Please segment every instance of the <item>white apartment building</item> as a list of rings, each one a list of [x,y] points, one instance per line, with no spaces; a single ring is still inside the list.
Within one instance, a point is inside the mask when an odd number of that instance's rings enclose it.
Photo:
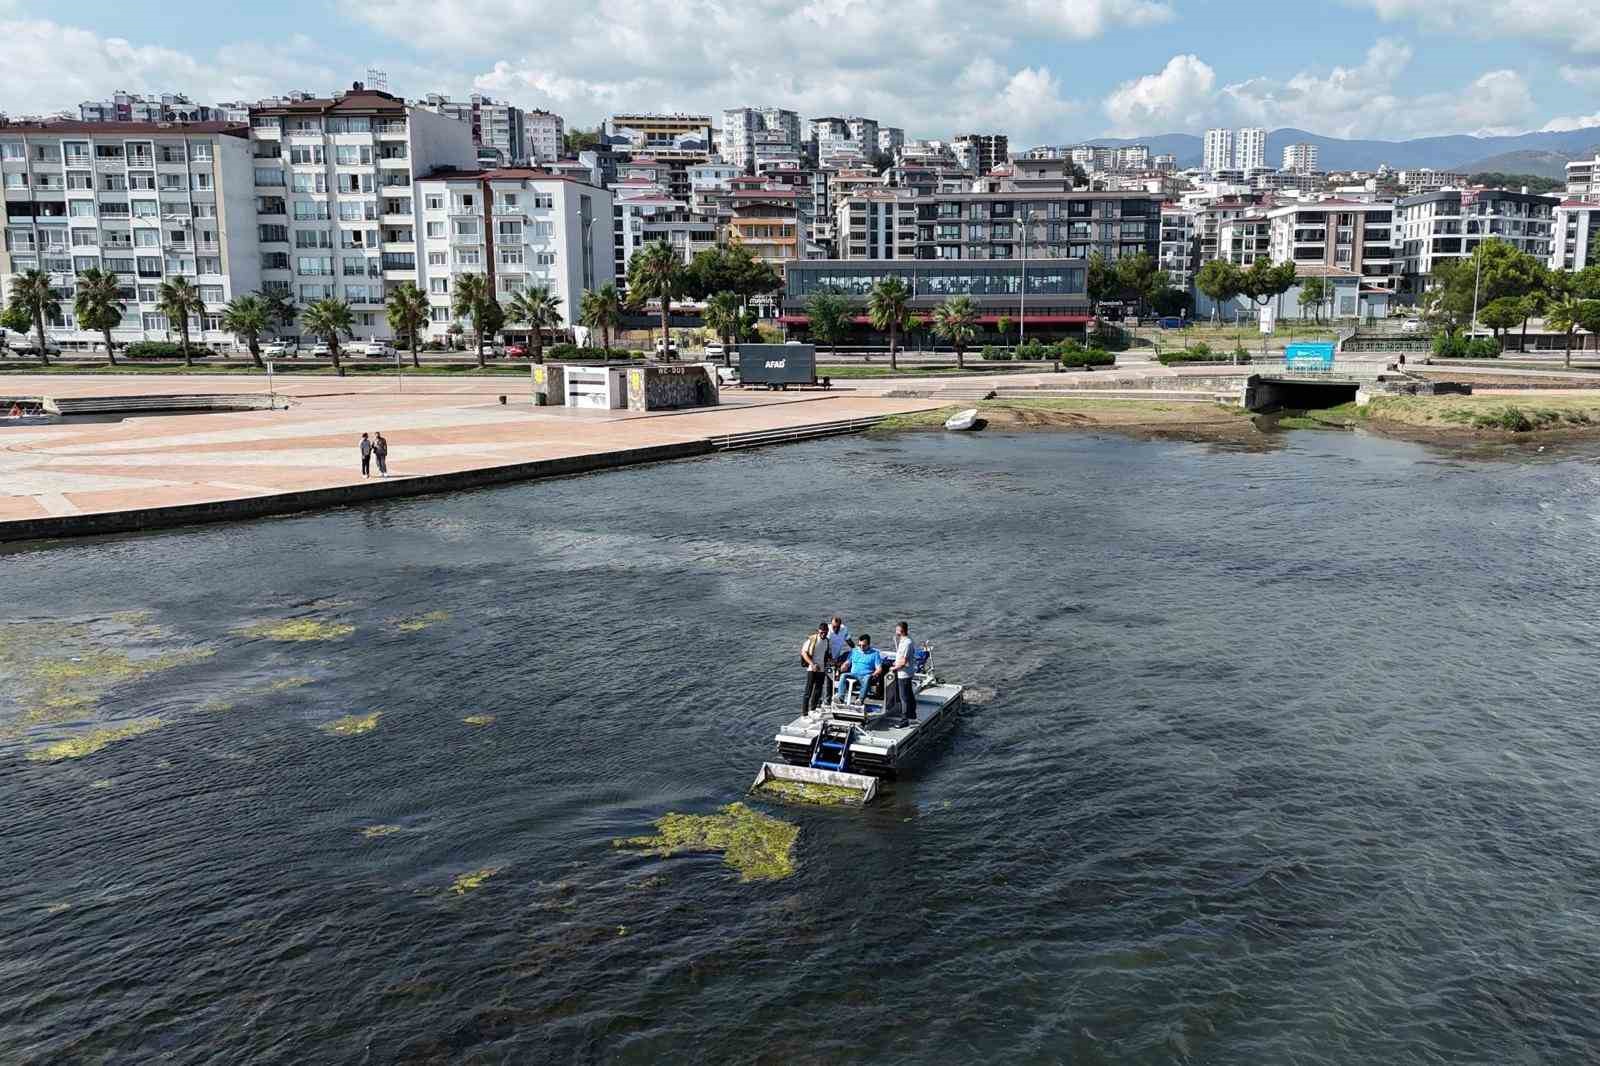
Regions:
[[[112,337],[119,342],[176,339],[170,323],[157,307],[161,282],[182,277],[196,285],[206,309],[189,326],[193,343],[224,346],[233,340],[219,328],[222,306],[235,296],[256,290],[260,284],[250,141],[245,127],[216,123],[160,124],[129,121],[99,123],[70,121],[0,127],[0,178],[5,200],[5,231],[0,253],[0,283],[9,298],[14,275],[37,268],[48,273],[62,306],[60,317],[47,324],[54,339],[72,345],[100,342],[100,333],[78,330],[70,308],[78,274],[92,267],[117,275],[127,309]]]
[[[1600,152],[1593,160],[1577,160],[1569,162],[1565,165],[1567,183],[1566,194],[1569,200],[1600,201]]]
[[[908,190],[862,190],[840,198],[835,207],[835,235],[838,259],[915,259],[917,255],[918,225],[916,197]]]
[[[1560,201],[1557,197],[1503,190],[1470,189],[1441,191],[1403,198],[1395,203],[1395,218],[1402,262],[1401,292],[1412,297],[1422,294],[1431,284],[1434,265],[1442,259],[1470,257],[1481,241],[1499,239],[1546,262],[1553,254],[1554,209]]]
[[[697,211],[692,202],[676,197],[660,182],[648,177],[626,177],[612,185],[613,274],[619,289],[625,292],[628,267],[634,255],[647,244],[665,240],[674,249],[686,264],[700,251],[712,247],[716,242],[717,223],[715,213]],[[730,184],[724,183],[721,190],[726,190]]]
[[[1461,173],[1440,171],[1429,168],[1401,170],[1396,176],[1397,185],[1406,193],[1413,195],[1444,189],[1459,189],[1465,187],[1469,181],[1467,175]]]
[[[1187,291],[1192,283],[1195,227],[1195,215],[1192,210],[1171,202],[1162,204],[1158,267],[1167,272],[1173,285],[1181,291]]]
[[[1234,159],[1234,135],[1232,129],[1220,128],[1210,128],[1205,131],[1202,170],[1212,174],[1232,168]]]
[[[1600,265],[1600,198],[1584,200],[1565,200],[1553,210],[1553,242],[1549,265],[1554,269],[1576,271],[1592,265]]]
[[[535,109],[524,111],[524,138],[527,148],[529,160],[535,163],[549,163],[561,158],[564,150],[564,122],[563,117],[548,111]]]
[[[879,150],[879,138],[880,128],[877,120],[855,116],[851,116],[846,119],[850,137],[862,146],[863,153],[870,157]]]
[[[467,101],[454,100],[432,92],[416,103],[416,107],[452,117],[470,124],[474,146],[495,149],[501,162],[508,164],[525,163],[529,158],[525,128],[525,117],[522,109],[477,93],[472,94]]]
[[[1271,238],[1272,224],[1263,210],[1257,210],[1226,219],[1219,223],[1218,238],[1219,257],[1237,266],[1248,268],[1259,260],[1271,261]]]
[[[583,294],[613,281],[612,193],[595,186],[523,167],[481,171],[442,169],[418,178],[414,188],[420,225],[417,275],[430,303],[430,338],[442,339],[455,319],[451,305],[456,279],[467,273],[486,274],[491,291],[503,306],[524,289],[544,287],[560,297],[563,320],[571,325],[579,314]]]
[[[473,168],[477,154],[468,125],[451,117],[410,106],[385,92],[363,89],[359,84],[330,99],[303,98],[278,101],[252,110],[250,125],[262,288],[288,292],[301,307],[321,298],[343,298],[355,312],[357,340],[391,338],[383,307],[388,289],[402,282],[420,280],[419,239],[423,210],[415,195],[415,181],[441,168]]]
[[[1395,294],[1401,269],[1401,257],[1394,233],[1394,203],[1333,198],[1283,206],[1266,212],[1271,222],[1271,257],[1273,262],[1294,262],[1298,268],[1321,267],[1350,271],[1359,276],[1359,293],[1367,307],[1378,313],[1379,299]],[[1356,314],[1355,309],[1341,313]]]
[[[1281,169],[1285,171],[1304,173],[1316,171],[1318,167],[1320,152],[1319,146],[1312,143],[1298,143],[1285,146],[1283,150]]]
[[[757,159],[757,135],[766,134],[760,140],[769,155],[776,149],[789,149],[797,159],[803,142],[801,120],[796,112],[774,107],[743,107],[724,110],[720,150],[723,159],[746,173],[754,173]]]
[[[689,160],[703,160],[711,155],[713,135],[711,117],[705,114],[630,112],[613,114],[604,123],[604,132],[608,137],[626,142],[626,150],[638,153],[647,153],[660,159]]]
[[[905,133],[903,128],[888,126],[880,126],[878,130],[877,143],[879,153],[891,161],[897,159],[899,154],[905,143]]]
[[[1267,129],[1255,127],[1245,127],[1237,130],[1235,134],[1235,147],[1234,168],[1243,171],[1266,168],[1266,149]]]
[[[170,93],[149,96],[117,90],[110,99],[101,101],[85,101],[79,104],[79,119],[88,122],[200,122],[221,121],[226,119],[221,108],[197,104],[184,94]]]

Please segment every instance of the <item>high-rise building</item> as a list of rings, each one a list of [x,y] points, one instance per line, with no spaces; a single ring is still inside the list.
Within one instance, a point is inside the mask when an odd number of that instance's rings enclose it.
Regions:
[[[524,110],[524,134],[529,160],[535,163],[549,163],[561,158],[564,153],[564,121],[562,116],[543,110]]]
[[[1008,137],[1004,134],[991,133],[987,134],[967,134],[956,137],[952,146],[958,160],[978,175],[986,175],[997,166],[1009,161]]]
[[[1232,168],[1234,157],[1234,135],[1232,129],[1222,128],[1209,128],[1204,132],[1203,169],[1212,174]]]
[[[879,136],[880,128],[878,122],[874,119],[853,116],[845,119],[852,139],[860,143],[864,155],[871,159],[879,150]]]
[[[1570,199],[1562,202],[1554,210],[1554,235],[1549,264],[1552,269],[1575,271],[1600,264],[1600,201]]]
[[[1531,256],[1549,261],[1554,249],[1554,212],[1561,198],[1506,190],[1469,189],[1446,189],[1398,199],[1394,205],[1395,238],[1402,263],[1401,291],[1417,297],[1432,284],[1435,265],[1442,260],[1468,258],[1484,240],[1502,241]]]
[[[1319,162],[1319,146],[1312,143],[1297,143],[1286,146],[1283,150],[1281,170],[1309,173],[1316,170]]]
[[[768,155],[780,155],[785,148],[791,149],[798,159],[802,143],[800,118],[795,111],[772,107],[740,107],[726,110],[723,115],[720,151],[723,159],[746,173],[753,173],[756,167],[758,139]]]
[[[473,142],[476,146],[495,149],[504,164],[526,162],[529,156],[526,144],[524,113],[522,109],[474,92],[467,101],[452,100],[440,94],[432,93],[417,102],[416,107],[449,116],[470,125]]]
[[[878,150],[881,155],[892,161],[897,158],[905,143],[905,133],[903,128],[896,127],[880,126],[878,132]]]
[[[1240,170],[1262,169],[1266,167],[1265,158],[1267,131],[1263,128],[1245,127],[1237,130],[1235,134],[1235,155],[1234,168]]]

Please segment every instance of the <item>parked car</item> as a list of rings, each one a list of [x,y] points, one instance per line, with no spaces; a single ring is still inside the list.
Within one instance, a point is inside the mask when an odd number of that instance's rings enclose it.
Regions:
[[[1186,319],[1178,316],[1166,316],[1158,319],[1157,324],[1161,329],[1182,329],[1188,324]]]
[[[509,358],[524,358],[528,356],[528,349],[523,344],[513,343],[505,346],[505,355]]]
[[[281,358],[294,357],[298,351],[297,346],[286,342],[272,342],[261,346],[261,354],[263,358]]]
[[[658,359],[678,359],[680,352],[677,342],[668,342],[659,338],[655,345],[655,354]]]
[[[39,354],[39,341],[36,335],[30,334],[19,336],[13,333],[8,340],[10,349],[19,354]],[[47,355],[60,355],[62,351],[61,344],[47,337],[44,344],[44,349]]]
[[[368,358],[379,358],[394,359],[398,352],[390,343],[379,341],[364,343],[358,346],[363,354]]]

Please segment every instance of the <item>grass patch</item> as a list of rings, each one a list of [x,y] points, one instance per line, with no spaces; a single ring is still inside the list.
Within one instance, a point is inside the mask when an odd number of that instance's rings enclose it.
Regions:
[[[903,366],[892,370],[887,363],[879,364],[856,364],[827,365],[819,362],[816,372],[819,378],[826,377],[839,380],[899,377],[956,376],[992,373],[992,368],[985,369],[969,366],[963,369],[950,365],[931,365]]]
[[[874,431],[941,428],[948,418],[959,411],[976,407],[980,416],[996,428],[1031,427],[1093,427],[1158,424],[1178,428],[1184,425],[1210,425],[1248,419],[1248,413],[1241,408],[1212,403],[1089,397],[1053,397],[989,400],[891,416],[875,426]]]
[[[827,806],[860,805],[863,793],[857,790],[837,785],[814,782],[774,779],[763,782],[755,791],[759,794],[787,802]]]
[[[1407,397],[1375,397],[1366,409],[1366,416],[1375,420],[1422,428],[1444,428],[1497,433],[1528,434],[1540,432],[1600,427],[1600,393],[1593,396],[1540,396],[1538,403],[1508,402],[1502,397],[1427,396]]]
[[[366,734],[377,728],[382,712],[374,712],[364,715],[348,715],[324,724],[318,728],[331,735],[340,736],[354,736]]]
[[[237,632],[248,637],[285,642],[302,642],[336,640],[344,638],[354,632],[355,625],[306,619],[262,622],[243,627]]]
[[[121,726],[100,728],[31,750],[27,756],[29,760],[51,762],[79,758],[98,752],[113,743],[153,731],[162,725],[161,719],[153,717],[131,722]]]
[[[742,881],[780,880],[793,874],[793,853],[799,830],[797,826],[758,812],[742,803],[734,802],[712,815],[668,813],[654,823],[658,835],[614,839],[612,845],[618,848],[638,848],[663,857],[685,852],[722,852],[725,864],[739,872]]]

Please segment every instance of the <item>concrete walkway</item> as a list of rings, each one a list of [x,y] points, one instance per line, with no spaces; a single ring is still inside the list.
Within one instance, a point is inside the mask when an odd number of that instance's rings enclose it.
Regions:
[[[153,525],[172,524],[154,510],[181,509],[166,517],[186,521],[232,517],[221,504],[283,496],[279,508],[235,507],[240,516],[446,489],[455,485],[450,476],[499,471],[510,480],[704,452],[716,436],[804,427],[939,407],[939,400],[883,397],[874,390],[843,389],[782,393],[725,391],[723,407],[677,412],[586,411],[532,407],[526,381],[502,378],[411,378],[399,392],[393,380],[277,377],[276,392],[291,399],[288,409],[131,417],[117,422],[0,427],[0,540],[130,527],[134,522],[41,522],[37,520],[140,513]],[[49,397],[265,392],[264,376],[8,375],[0,379],[0,395]],[[390,441],[389,481],[361,478],[357,446],[361,433],[381,430]],[[497,479],[462,476],[463,486]]]

